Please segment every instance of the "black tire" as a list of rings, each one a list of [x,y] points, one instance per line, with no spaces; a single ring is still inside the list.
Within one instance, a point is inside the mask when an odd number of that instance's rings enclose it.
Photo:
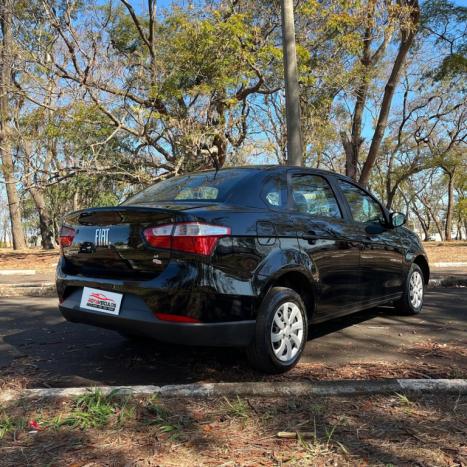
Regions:
[[[295,366],[300,358],[307,340],[308,323],[304,304],[299,294],[291,289],[283,287],[273,287],[267,293],[262,302],[257,316],[255,337],[247,349],[247,357],[252,367],[260,371],[271,374],[276,374],[286,372]],[[272,339],[273,321],[281,306],[288,302],[296,305],[300,313],[302,326],[301,343],[298,347],[295,345],[293,351],[296,352],[291,358],[286,361],[279,359],[274,351]],[[277,352],[281,344],[275,344],[278,346]],[[291,332],[291,327],[287,332]],[[291,313],[288,309],[287,314]]]
[[[425,290],[425,280],[421,268],[416,264],[412,264],[406,279],[404,286],[404,290],[401,299],[395,302],[395,308],[397,313],[404,315],[414,315],[419,314],[423,306],[423,302]],[[411,296],[411,282],[413,274],[418,274],[421,279],[422,288],[421,291],[422,295],[418,304],[417,300],[413,300]],[[414,301],[416,302],[414,305]]]

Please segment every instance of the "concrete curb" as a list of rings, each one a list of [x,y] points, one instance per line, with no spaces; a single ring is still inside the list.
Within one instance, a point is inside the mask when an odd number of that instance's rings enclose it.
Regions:
[[[467,276],[463,277],[446,275],[448,276],[443,276],[435,278],[430,279],[428,284],[428,288],[447,287],[463,287],[467,286]]]
[[[467,379],[389,379],[385,380],[348,380],[309,382],[267,382],[233,383],[204,383],[181,385],[153,386],[135,386],[64,388],[27,389],[20,391],[10,391],[6,390],[0,392],[0,402],[9,402],[22,399],[51,399],[77,397],[98,388],[104,394],[117,393],[121,395],[141,396],[156,395],[163,397],[186,397],[193,398],[233,396],[250,397],[312,396],[337,396],[360,395],[411,392],[420,393],[467,394]]]
[[[20,275],[34,275],[36,274],[36,270],[25,270],[13,269],[7,270],[9,269],[2,269],[4,270],[0,270],[0,276],[3,275],[3,276]]]
[[[429,265],[433,268],[456,268],[467,267],[467,262],[434,262]]]
[[[54,283],[41,283],[37,284],[32,284],[28,285],[22,284],[8,284],[0,285],[0,297],[16,297],[20,296],[33,297],[56,297],[57,295],[56,288]]]

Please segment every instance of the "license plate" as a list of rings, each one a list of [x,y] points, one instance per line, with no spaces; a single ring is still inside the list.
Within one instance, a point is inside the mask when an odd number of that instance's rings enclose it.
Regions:
[[[81,300],[80,307],[86,309],[114,315],[118,315],[120,310],[121,303],[123,296],[122,294],[84,287]]]

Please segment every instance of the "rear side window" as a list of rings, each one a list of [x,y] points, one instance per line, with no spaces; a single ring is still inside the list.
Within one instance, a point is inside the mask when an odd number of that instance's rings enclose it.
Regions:
[[[350,207],[353,219],[357,222],[368,223],[384,221],[384,215],[380,205],[370,196],[364,191],[351,183],[342,180],[338,180],[339,185]]]
[[[158,183],[135,195],[124,202],[123,205],[140,204],[146,204],[169,201],[224,201],[231,190],[234,189],[236,184],[251,172],[233,169],[215,172],[208,172],[175,177]]]
[[[339,206],[333,192],[326,179],[317,175],[293,175],[292,180],[291,191],[295,209],[301,212],[315,216],[338,218],[342,218]]]
[[[273,208],[286,208],[286,188],[282,178],[280,176],[276,176],[268,179],[264,184],[262,192],[263,197],[267,205]]]

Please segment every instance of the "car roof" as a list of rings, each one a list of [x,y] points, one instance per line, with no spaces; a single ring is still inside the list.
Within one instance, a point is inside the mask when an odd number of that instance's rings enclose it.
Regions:
[[[223,171],[236,170],[243,169],[241,170],[260,172],[284,172],[290,170],[297,170],[309,172],[315,174],[337,176],[340,178],[345,179],[355,184],[359,185],[357,182],[349,177],[339,173],[323,169],[308,167],[297,166],[281,165],[277,165],[269,164],[267,165],[250,165],[240,166],[224,167],[217,170],[218,172]],[[201,171],[192,173],[194,174],[199,173],[203,173],[216,172],[216,169],[206,169]]]

